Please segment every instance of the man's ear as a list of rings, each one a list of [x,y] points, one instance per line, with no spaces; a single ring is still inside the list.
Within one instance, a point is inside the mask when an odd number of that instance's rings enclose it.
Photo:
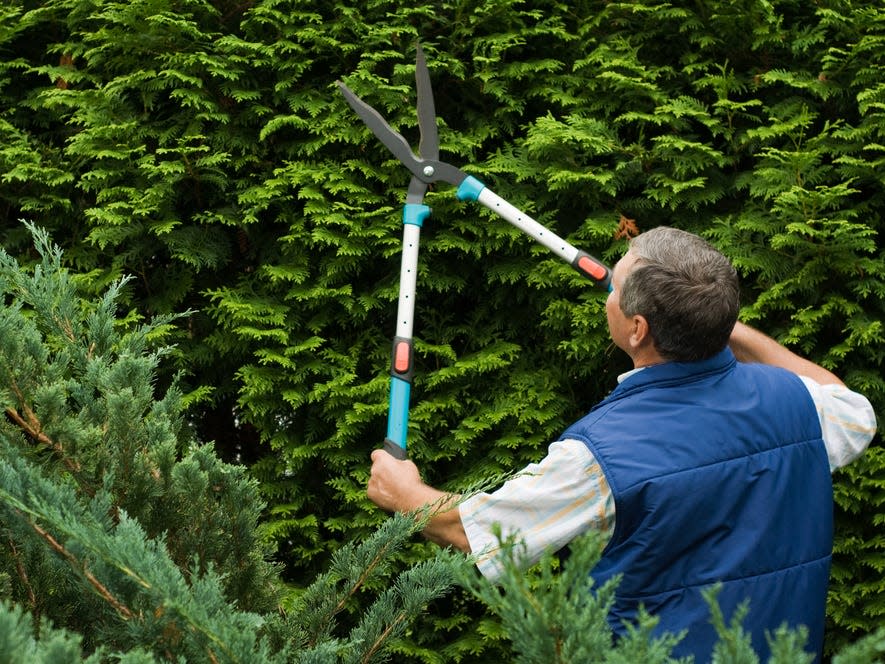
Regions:
[[[638,350],[652,343],[649,325],[644,316],[637,314],[631,318],[632,329],[628,338],[628,342],[633,350]]]

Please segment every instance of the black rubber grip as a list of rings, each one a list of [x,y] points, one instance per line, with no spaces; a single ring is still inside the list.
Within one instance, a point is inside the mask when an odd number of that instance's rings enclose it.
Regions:
[[[405,449],[389,439],[384,440],[383,448],[384,450],[399,460],[403,460],[407,458],[407,454]]]

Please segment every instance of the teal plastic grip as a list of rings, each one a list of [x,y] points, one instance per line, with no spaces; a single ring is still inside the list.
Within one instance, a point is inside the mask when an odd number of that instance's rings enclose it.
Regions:
[[[397,377],[390,377],[390,390],[387,431],[387,439],[403,450],[403,459],[405,455],[410,391],[411,384]]]
[[[419,227],[423,227],[423,222],[430,216],[431,210],[429,206],[421,204],[408,203],[403,206],[403,224],[411,224]]]
[[[486,187],[483,183],[471,176],[467,176],[460,184],[456,192],[456,196],[459,201],[475,201],[479,198],[480,192]]]

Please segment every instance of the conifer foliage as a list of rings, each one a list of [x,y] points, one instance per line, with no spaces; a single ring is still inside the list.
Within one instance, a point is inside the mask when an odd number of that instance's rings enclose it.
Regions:
[[[366,537],[386,518],[364,498],[369,453],[384,438],[389,345],[395,322],[403,198],[408,175],[354,116],[333,83],[341,78],[415,144],[414,44],[421,40],[433,79],[443,156],[576,245],[611,262],[619,257],[630,234],[664,223],[702,234],[733,259],[743,279],[743,318],[835,372],[885,412],[882,342],[885,271],[879,239],[885,207],[882,172],[885,12],[875,3],[846,0],[734,0],[679,1],[371,0],[13,0],[0,4],[0,242],[24,266],[35,260],[23,217],[48,230],[98,299],[115,283],[117,302],[145,320],[162,315],[169,362],[158,368],[157,385],[170,385],[175,370],[196,440],[213,441],[222,458],[247,463],[266,503],[263,525],[288,582],[301,589],[320,573],[345,541]],[[444,186],[427,196],[434,213],[422,232],[415,335],[416,373],[409,431],[409,451],[431,483],[456,488],[537,460],[565,426],[610,390],[625,364],[609,345],[602,300],[577,273],[477,206],[459,204]],[[878,440],[863,461],[837,475],[837,538],[829,616],[828,649],[869,631],[885,619],[885,458]],[[441,601],[398,647],[402,658],[488,659],[496,628],[466,598]],[[142,505],[154,485],[119,486],[150,535],[162,506]],[[196,451],[181,475],[212,487],[226,475]],[[253,589],[256,611],[263,604],[258,562],[224,581]],[[98,499],[120,479],[118,467],[90,485]],[[397,552],[403,563],[428,555],[419,542]],[[187,550],[188,529],[179,526],[169,545]],[[232,540],[217,550],[221,567],[235,555]],[[111,419],[135,403],[105,406]]]
[[[685,634],[661,634],[654,631],[659,618],[648,615],[641,607],[636,622],[613,646],[611,628],[606,620],[620,576],[616,576],[601,587],[594,587],[593,580],[585,572],[599,560],[602,548],[598,534],[591,532],[575,538],[570,556],[563,565],[557,555],[547,554],[526,573],[522,548],[516,540],[502,541],[502,574],[498,585],[492,585],[479,578],[475,570],[460,564],[458,574],[460,582],[501,618],[503,631],[513,646],[513,662],[520,664],[579,664],[590,662],[613,664],[685,664],[685,658],[676,659],[671,652]],[[760,664],[761,659],[753,648],[750,636],[743,628],[743,621],[752,608],[747,604],[740,605],[730,618],[724,615],[717,602],[719,586],[712,586],[703,592],[710,610],[710,621],[719,636],[709,660],[717,664]],[[770,653],[765,664],[811,664],[816,657],[806,651],[807,631],[802,627],[791,629],[784,625],[767,634]],[[880,628],[832,657],[832,664],[867,664],[880,661],[885,649],[885,628]]]
[[[263,507],[256,482],[242,467],[222,462],[208,444],[197,444],[184,418],[181,392],[174,384],[155,398],[156,375],[171,317],[140,323],[135,315],[118,320],[120,281],[96,301],[83,300],[71,275],[62,267],[60,250],[49,243],[46,232],[34,230],[40,260],[31,272],[23,269],[6,252],[0,252],[0,370],[5,418],[0,427],[0,602],[0,661],[163,661],[268,663],[275,662],[371,662],[384,660],[389,640],[401,634],[425,604],[445,593],[453,580],[446,561],[429,559],[390,580],[390,554],[420,528],[420,521],[404,517],[389,520],[367,541],[342,547],[326,572],[295,598],[285,598],[278,568],[268,561],[270,550],[257,522]],[[338,627],[336,616],[362,587],[372,583],[389,585],[348,630]]]

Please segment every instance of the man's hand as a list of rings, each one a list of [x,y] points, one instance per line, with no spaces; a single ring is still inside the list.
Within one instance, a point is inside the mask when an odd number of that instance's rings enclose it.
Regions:
[[[371,453],[372,466],[366,494],[370,500],[383,509],[393,512],[413,512],[429,507],[429,518],[422,533],[430,540],[441,545],[451,545],[469,554],[470,548],[456,505],[461,495],[442,492],[425,484],[421,479],[417,466],[411,460],[398,460],[382,449],[376,449]]]
[[[410,498],[420,493],[425,486],[422,481],[417,467],[411,460],[398,460],[384,450],[376,449],[371,454],[372,465],[370,477],[367,488],[367,495],[371,501],[383,509],[390,512],[406,512],[422,507],[422,504],[415,504]]]

